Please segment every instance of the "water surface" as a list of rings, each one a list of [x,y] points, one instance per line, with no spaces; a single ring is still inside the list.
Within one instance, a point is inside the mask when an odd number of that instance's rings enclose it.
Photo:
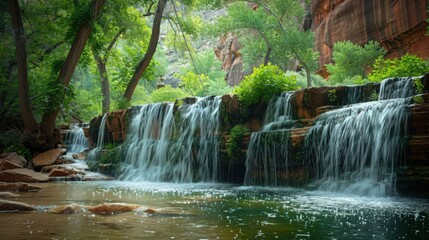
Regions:
[[[17,200],[37,206],[40,211],[28,213],[0,213],[2,239],[160,239],[336,239],[429,239],[429,201],[396,197],[384,198],[370,198],[322,192],[311,192],[298,189],[246,187],[222,184],[202,184],[136,183],[116,181],[118,182],[80,182],[39,184],[44,188],[39,192],[21,193]],[[111,215],[100,215],[87,212],[69,215],[48,213],[48,209],[55,206],[76,203],[84,205],[96,205],[105,202],[135,203],[158,211],[152,215],[137,211]]]

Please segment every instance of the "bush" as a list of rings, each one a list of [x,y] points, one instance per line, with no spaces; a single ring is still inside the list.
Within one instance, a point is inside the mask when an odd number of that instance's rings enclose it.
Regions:
[[[158,89],[153,92],[152,93],[149,98],[151,103],[160,102],[173,102],[177,99],[179,98],[183,98],[187,96],[188,95],[181,90],[182,89],[177,88],[173,88],[169,85],[165,85],[167,86]]]
[[[372,82],[379,82],[386,78],[395,77],[401,77],[418,76],[423,75],[428,72],[429,72],[429,68],[426,64],[424,60],[414,55],[407,54],[402,57],[398,59],[398,58],[392,59],[394,60],[388,59],[383,59],[382,57],[378,58],[373,66],[373,71],[368,75],[368,79]]]
[[[373,41],[369,41],[365,46],[360,46],[349,41],[336,42],[333,48],[333,53],[332,57],[334,64],[329,64],[325,65],[326,69],[331,74],[329,79],[330,85],[340,84],[344,84],[347,79],[348,83],[353,82],[351,79],[357,76],[364,78],[366,77],[366,72],[370,66],[374,63],[377,58],[384,55],[387,52],[378,44],[380,43]]]
[[[229,139],[227,143],[226,144],[228,156],[231,158],[239,156],[241,152],[242,144],[244,135],[250,132],[249,128],[246,127],[242,125],[237,125],[231,129]]]
[[[244,80],[240,82],[239,86],[235,89],[234,93],[238,96],[239,99],[243,104],[248,106],[257,102],[262,101],[268,102],[274,95],[279,94],[285,91],[290,91],[298,89],[296,76],[286,76],[284,72],[278,67],[274,65],[268,64],[267,66],[261,65],[257,68],[253,68],[253,74],[246,76]]]

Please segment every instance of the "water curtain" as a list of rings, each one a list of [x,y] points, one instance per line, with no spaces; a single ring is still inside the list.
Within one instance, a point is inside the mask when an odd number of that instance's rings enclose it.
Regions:
[[[125,161],[121,170],[120,180],[147,181],[182,182],[217,181],[219,164],[219,109],[221,101],[221,97],[207,97],[198,99],[194,104],[183,104],[175,111],[173,103],[159,103],[140,106],[132,117],[129,127],[127,138],[124,144]]]

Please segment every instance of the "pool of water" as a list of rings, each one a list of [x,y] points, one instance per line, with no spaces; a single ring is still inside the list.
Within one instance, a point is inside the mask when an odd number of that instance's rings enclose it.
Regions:
[[[387,198],[367,198],[322,192],[314,192],[285,188],[265,188],[218,184],[133,183],[117,181],[113,182],[80,182],[39,184],[43,189],[39,192],[20,193],[20,197],[15,200],[38,206],[39,211],[26,213],[0,213],[0,225],[1,239],[221,239],[400,239],[429,239],[429,202],[425,200],[395,197]],[[48,209],[55,206],[76,203],[83,205],[95,205],[106,202],[114,202],[138,204],[156,210],[155,214],[150,215],[137,211],[111,215],[101,215],[88,212],[67,215],[49,213]]]

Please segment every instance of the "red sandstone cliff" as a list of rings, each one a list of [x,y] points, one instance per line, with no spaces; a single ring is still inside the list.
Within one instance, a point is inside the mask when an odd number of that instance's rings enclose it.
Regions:
[[[428,17],[427,11],[429,4],[429,0],[312,0],[311,4],[312,28],[316,35],[316,40],[315,44],[316,48],[320,53],[319,66],[331,62],[332,49],[335,42],[345,40],[349,40],[357,44],[364,44],[370,40],[375,40],[381,43],[384,48],[388,50],[388,57],[398,57],[408,53],[414,54],[424,58],[429,58],[429,36],[425,36],[427,24],[426,20]]]

